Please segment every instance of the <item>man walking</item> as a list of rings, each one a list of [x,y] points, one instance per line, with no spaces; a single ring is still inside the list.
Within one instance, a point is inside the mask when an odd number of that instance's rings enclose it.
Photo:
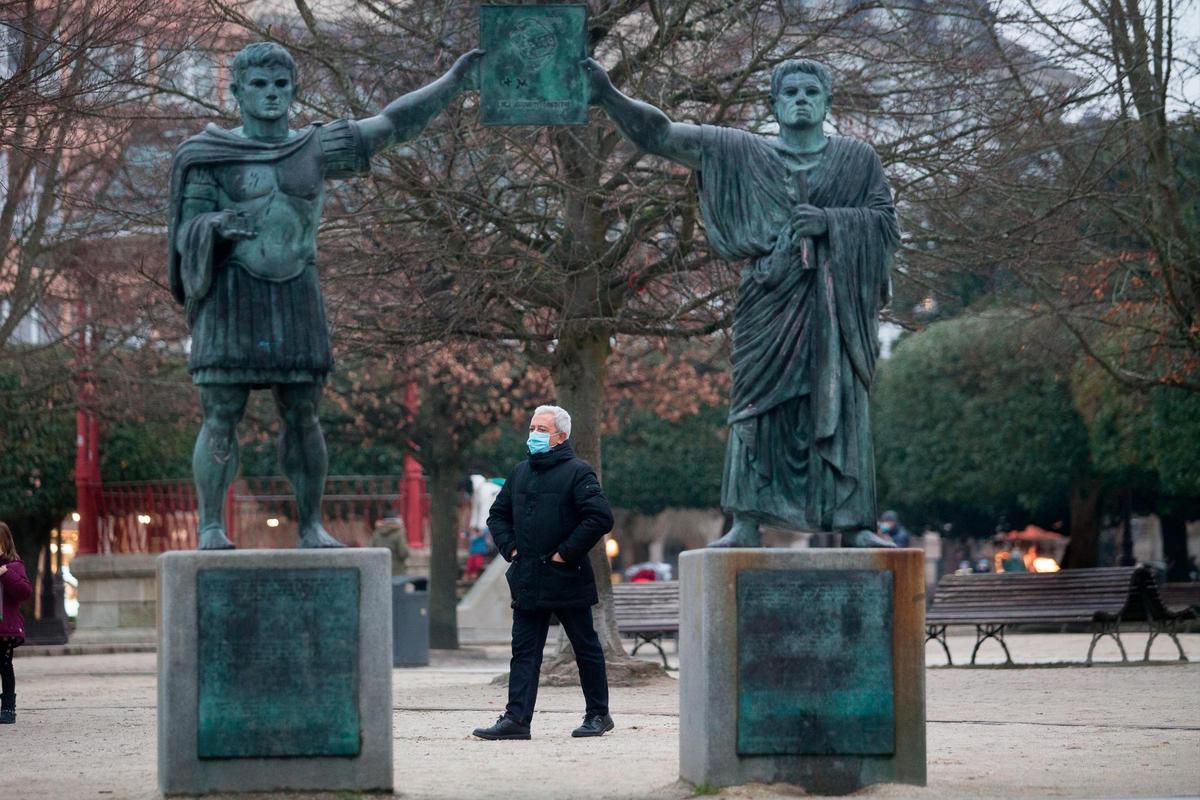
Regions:
[[[588,553],[611,528],[614,518],[592,467],[576,457],[569,443],[571,415],[557,406],[539,406],[532,415],[527,446],[531,456],[513,469],[491,508],[487,524],[501,556],[512,563],[506,574],[513,600],[512,655],[509,682],[509,700],[504,714],[491,727],[474,729],[473,735],[488,740],[529,739],[543,653],[552,614],[559,620],[574,649],[586,705],[583,723],[571,733],[575,737],[601,736],[615,727],[608,710],[608,688],[603,651],[592,623],[591,607],[599,601]]]

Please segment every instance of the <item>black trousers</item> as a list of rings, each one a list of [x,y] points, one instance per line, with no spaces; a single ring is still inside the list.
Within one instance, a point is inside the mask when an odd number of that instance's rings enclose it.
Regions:
[[[15,676],[13,665],[14,650],[17,642],[9,639],[0,638],[0,693],[12,695],[15,691]]]
[[[513,608],[512,649],[509,683],[509,699],[506,712],[510,717],[527,724],[531,721],[536,702],[543,652],[552,615],[559,620],[574,649],[588,714],[608,714],[608,687],[603,650],[593,626],[591,609],[587,607],[528,610]]]

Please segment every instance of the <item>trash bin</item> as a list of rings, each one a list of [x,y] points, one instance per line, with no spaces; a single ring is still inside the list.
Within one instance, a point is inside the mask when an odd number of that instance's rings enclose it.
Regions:
[[[424,666],[429,664],[428,582],[426,578],[414,576],[401,576],[392,578],[393,656],[393,666]]]

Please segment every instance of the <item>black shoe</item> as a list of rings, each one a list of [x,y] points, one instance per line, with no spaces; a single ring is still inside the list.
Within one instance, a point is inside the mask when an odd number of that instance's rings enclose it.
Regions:
[[[474,736],[487,740],[527,740],[531,738],[529,725],[521,723],[506,715],[501,715],[495,724],[487,728],[477,728],[472,732]]]
[[[15,700],[15,694],[10,693],[8,694],[0,694],[0,724],[14,724],[16,719]]]
[[[584,716],[583,724],[572,731],[572,737],[597,737],[601,736],[606,732],[613,730],[615,726],[611,716],[607,714],[602,715],[598,714],[588,714]]]

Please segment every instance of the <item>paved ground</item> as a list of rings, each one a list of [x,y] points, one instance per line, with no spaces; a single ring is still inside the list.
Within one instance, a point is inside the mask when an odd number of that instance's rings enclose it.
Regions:
[[[1089,638],[1085,635],[1017,635],[1008,639],[1015,658],[1030,665],[1017,668],[939,668],[945,656],[930,644],[927,676],[929,787],[880,786],[864,790],[855,796],[881,798],[1200,796],[1200,663],[1158,662],[1149,666],[1118,664],[1116,645],[1104,644],[1096,652],[1103,663],[1091,669],[1052,663],[1083,660]],[[567,735],[580,718],[578,689],[542,688],[532,742],[493,743],[473,740],[468,731],[497,717],[503,705],[503,690],[489,683],[505,666],[503,648],[488,648],[463,656],[438,656],[433,667],[395,671],[394,687],[396,795],[411,800],[501,797],[513,800],[575,798],[687,798],[692,789],[677,783],[678,704],[675,681],[667,678],[649,687],[614,690],[612,702],[618,730],[599,740],[573,740]],[[138,654],[19,658],[17,664],[20,712],[17,725],[0,727],[0,799],[75,800],[82,798],[145,800],[156,797],[155,656]],[[725,791],[722,796],[741,798],[794,797],[786,788],[757,786]],[[973,638],[951,637],[956,664],[968,660]],[[1200,634],[1188,634],[1184,644],[1190,658],[1200,662]],[[1130,653],[1140,658],[1145,634],[1126,636]],[[990,661],[1002,660],[998,647],[988,644],[982,655]],[[1154,645],[1156,658],[1172,657],[1168,642]]]

